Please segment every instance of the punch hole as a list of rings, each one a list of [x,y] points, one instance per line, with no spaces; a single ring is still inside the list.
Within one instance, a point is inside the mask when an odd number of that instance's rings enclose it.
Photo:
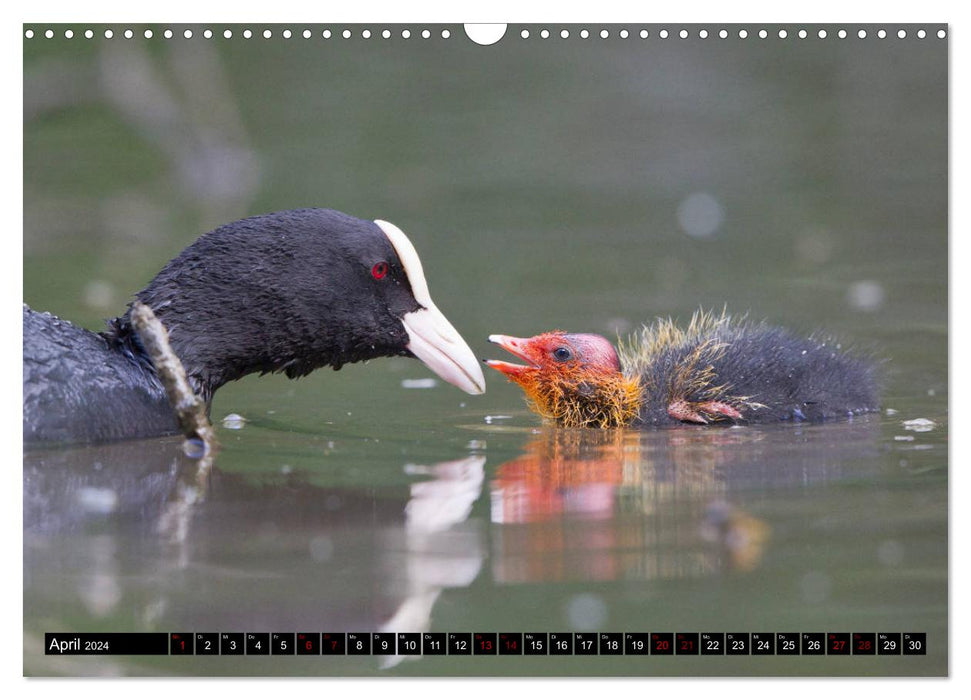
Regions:
[[[837,33],[838,38],[843,39],[847,38],[847,33],[845,29],[840,29]]]
[[[878,39],[882,39],[886,38],[887,34],[886,30],[880,29],[877,33]]]
[[[86,39],[92,39],[94,36],[94,31],[89,29],[85,31],[84,35]]]
[[[903,39],[906,38],[907,34],[905,30],[902,29],[898,31],[897,35],[899,39]]]
[[[164,38],[166,39],[170,39],[173,37],[173,33],[171,29],[166,29],[163,33]]]
[[[688,31],[684,29],[681,29],[679,33],[679,37],[682,39],[687,39],[689,35]]]
[[[133,38],[134,34],[134,32],[130,29],[126,29],[128,30],[125,30],[123,35],[126,40],[129,40]]]
[[[33,30],[29,29],[25,31],[25,38],[30,39],[34,38],[34,34]]]
[[[292,37],[292,33],[290,29],[285,29],[282,33],[283,38],[285,39],[289,39]]]
[[[565,29],[560,31],[560,37],[563,39],[568,39],[570,35],[568,30]]]
[[[763,29],[759,31],[758,35],[760,39],[765,39],[769,36],[767,30]]]
[[[648,30],[644,29],[642,29],[639,34],[640,38],[643,39],[647,39],[649,35],[649,34]]]
[[[627,39],[629,35],[629,33],[627,29],[622,29],[619,34],[621,39]]]
[[[207,29],[203,31],[203,35],[206,40],[210,39],[213,37],[213,33],[211,29]]]
[[[506,32],[507,28],[506,24],[469,23],[464,25],[464,30],[469,39],[479,45],[484,46],[493,45],[502,39]],[[443,38],[448,38],[444,31]]]
[[[808,35],[807,31],[803,29],[798,31],[798,37],[801,39],[805,39]]]
[[[738,33],[739,38],[741,39],[745,39],[748,37],[748,33],[746,29],[741,29]]]
[[[924,39],[926,36],[926,31],[922,29],[919,29],[917,33],[917,37],[920,39]]]
[[[71,30],[69,29],[64,32],[65,39],[72,39],[75,33]]]
[[[520,35],[522,39],[528,39],[530,35],[528,30],[525,29],[521,31]]]
[[[386,29],[382,31],[381,35],[383,39],[390,39],[391,35],[391,31]]]
[[[825,30],[821,29],[817,32],[818,39],[824,39],[827,37],[827,33]]]
[[[423,30],[421,34],[422,38],[427,39],[429,39],[431,35],[430,31],[426,29],[427,30]]]
[[[580,32],[580,38],[585,39],[589,38],[590,34],[588,30],[583,28]]]
[[[404,39],[408,39],[411,37],[411,33],[409,29],[404,29],[401,33],[401,37]]]
[[[441,38],[446,39],[450,38],[451,34],[449,30],[448,29],[444,29],[441,33]]]
[[[542,29],[544,30],[541,30],[540,35],[542,39],[548,39],[550,35],[550,31],[546,29]]]
[[[783,39],[787,38],[788,34],[788,32],[784,29],[780,29],[778,33],[778,38]]]

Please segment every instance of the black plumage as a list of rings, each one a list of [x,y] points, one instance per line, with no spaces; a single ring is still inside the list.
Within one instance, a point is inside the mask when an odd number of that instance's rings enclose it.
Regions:
[[[126,438],[136,438],[177,432],[178,428],[164,390],[146,357],[122,351],[105,335],[94,333],[47,313],[36,312],[23,305],[23,436],[25,443],[107,441]]]
[[[416,355],[441,375],[474,394],[482,391],[481,371],[466,344],[431,302],[417,256],[404,234],[390,224],[363,220],[329,209],[300,209],[252,217],[217,228],[199,238],[165,266],[135,298],[151,307],[168,330],[172,348],[181,360],[194,390],[208,403],[219,386],[251,373],[283,372],[293,379],[322,367],[393,355]],[[28,442],[92,442],[175,432],[175,423],[160,383],[130,323],[130,310],[109,322],[107,330],[98,334],[24,307],[24,439]],[[442,336],[451,344],[440,353],[423,350]]]

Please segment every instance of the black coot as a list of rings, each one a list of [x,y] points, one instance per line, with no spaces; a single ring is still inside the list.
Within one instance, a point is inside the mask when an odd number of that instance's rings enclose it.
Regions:
[[[331,209],[300,209],[257,216],[228,224],[205,234],[176,257],[135,297],[152,308],[169,332],[170,341],[197,393],[208,403],[219,386],[251,373],[283,372],[294,379],[326,365],[338,369],[345,363],[396,355],[415,356],[445,380],[474,395],[485,391],[481,369],[467,344],[432,302],[417,253],[405,234],[389,222],[361,220]],[[130,312],[109,321],[107,331],[97,334],[24,306],[24,442],[93,442],[176,433],[176,423],[162,387],[129,321]]]

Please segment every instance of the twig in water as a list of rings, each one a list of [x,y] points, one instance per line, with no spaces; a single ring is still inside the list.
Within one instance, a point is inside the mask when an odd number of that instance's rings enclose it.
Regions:
[[[207,415],[205,402],[196,395],[188,381],[183,365],[171,347],[166,329],[147,305],[136,301],[132,306],[131,319],[142,345],[148,353],[151,360],[166,391],[170,404],[175,412],[179,426],[185,436],[202,440],[205,444],[207,452],[218,444],[214,431]]]

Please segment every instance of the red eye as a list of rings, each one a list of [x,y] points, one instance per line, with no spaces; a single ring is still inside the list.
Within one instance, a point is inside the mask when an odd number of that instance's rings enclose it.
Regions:
[[[371,273],[374,278],[379,280],[383,278],[387,275],[389,267],[387,263],[382,261],[375,264],[372,268]]]

